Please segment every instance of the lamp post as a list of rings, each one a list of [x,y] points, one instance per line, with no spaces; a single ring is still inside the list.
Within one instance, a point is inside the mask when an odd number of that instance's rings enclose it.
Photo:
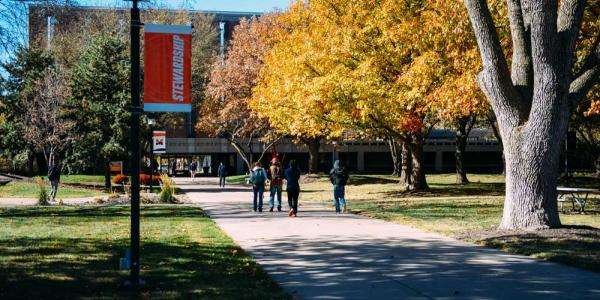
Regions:
[[[335,162],[336,158],[336,152],[337,142],[338,141],[334,140],[332,142],[333,147],[332,156],[332,166]]]
[[[152,193],[153,187],[154,166],[154,154],[153,143],[154,145],[153,138],[153,130],[154,120],[150,118],[148,118],[147,122],[149,126],[149,132],[150,140],[149,138],[150,144],[150,179],[149,183],[150,189],[150,193]]]
[[[140,117],[142,110],[140,103],[140,29],[143,25],[140,21],[140,14],[138,6],[138,0],[132,0],[130,31],[131,45],[130,51],[131,63],[130,85],[131,83],[131,160],[131,218],[130,247],[130,264],[129,262],[130,273],[129,280],[123,283],[124,287],[132,289],[140,289],[145,283],[139,278],[140,268],[140,226],[139,222],[140,208],[140,193],[139,189],[140,185],[139,179],[140,169]]]

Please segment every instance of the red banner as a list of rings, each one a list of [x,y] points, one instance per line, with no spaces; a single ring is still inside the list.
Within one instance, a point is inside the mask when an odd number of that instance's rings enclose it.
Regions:
[[[145,24],[144,29],[144,110],[155,112],[191,112],[191,45],[192,37],[191,26],[185,26],[150,24]]]

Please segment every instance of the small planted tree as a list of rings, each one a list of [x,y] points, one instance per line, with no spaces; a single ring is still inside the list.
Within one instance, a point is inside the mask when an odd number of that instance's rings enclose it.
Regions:
[[[65,118],[65,104],[70,95],[70,90],[64,73],[59,66],[48,69],[44,77],[35,84],[33,97],[27,97],[22,99],[25,109],[21,119],[24,126],[24,138],[42,152],[49,168],[55,165],[58,152],[62,149],[72,140],[76,138],[76,134],[73,131],[74,123]]]

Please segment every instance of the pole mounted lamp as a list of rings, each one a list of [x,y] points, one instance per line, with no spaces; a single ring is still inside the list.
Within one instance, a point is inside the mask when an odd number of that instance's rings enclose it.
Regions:
[[[150,189],[150,193],[152,193],[153,187],[154,170],[155,166],[154,161],[154,151],[153,144],[154,146],[153,135],[153,126],[155,123],[154,119],[149,118],[147,119],[147,123],[149,126],[149,139],[150,145],[149,143],[150,152],[150,156],[149,154],[150,160],[150,179],[149,183]]]
[[[132,2],[130,30],[131,46],[130,50],[131,60],[131,72],[130,76],[131,90],[131,210],[130,257],[129,264],[130,274],[129,279],[122,283],[123,288],[136,290],[142,288],[145,282],[139,278],[140,268],[140,179],[140,116],[143,111],[140,101],[140,30],[143,25],[140,20],[140,12],[137,4],[142,0],[124,0]]]
[[[338,143],[337,140],[333,140],[332,143],[333,147],[332,158],[332,166],[335,162],[336,158],[336,150],[337,150],[336,148]]]

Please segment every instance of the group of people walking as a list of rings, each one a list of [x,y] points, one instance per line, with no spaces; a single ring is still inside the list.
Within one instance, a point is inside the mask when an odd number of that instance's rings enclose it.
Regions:
[[[283,169],[279,160],[276,156],[271,161],[269,168],[265,170],[260,162],[256,162],[251,172],[250,181],[253,187],[253,212],[263,212],[263,201],[266,184],[269,184],[269,211],[273,212],[275,208],[275,200],[277,200],[277,211],[282,211],[282,187],[285,180],[289,211],[288,216],[293,217],[297,217],[298,207],[298,201],[300,193],[300,179],[301,173],[295,160],[291,160],[288,167]],[[336,160],[329,174],[330,180],[333,185],[334,204],[336,213],[346,212],[345,187],[349,177],[348,173],[339,160]]]

